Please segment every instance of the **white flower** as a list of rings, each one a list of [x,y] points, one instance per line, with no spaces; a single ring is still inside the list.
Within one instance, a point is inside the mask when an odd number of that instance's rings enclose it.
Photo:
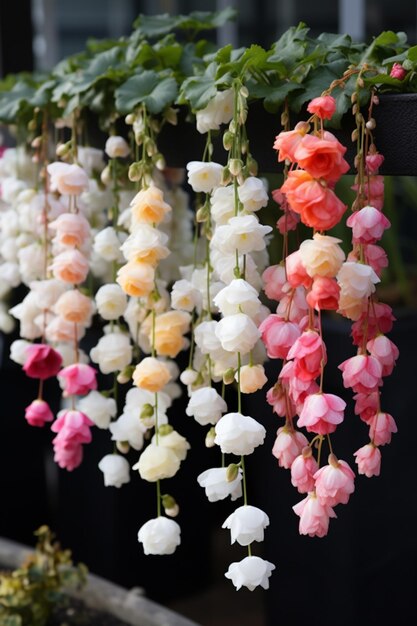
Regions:
[[[214,321],[205,321],[195,327],[194,332],[194,336],[195,342],[200,349],[203,354],[208,354],[212,353],[221,348],[221,344],[219,338],[217,337],[216,330],[218,322]]]
[[[227,412],[227,404],[226,403],[213,387],[201,387],[192,393],[186,410],[186,414],[193,417],[202,426],[209,424],[216,424],[220,418],[222,413]]]
[[[113,227],[109,226],[95,234],[93,247],[94,251],[101,257],[107,261],[117,261],[120,257],[120,246],[121,244],[117,233]]]
[[[249,283],[242,279],[235,279],[220,291],[214,298],[214,302],[223,316],[234,315],[232,314],[243,313],[253,318],[257,316],[261,307],[261,303],[258,297],[258,292]]]
[[[178,472],[180,465],[180,459],[170,448],[150,443],[140,456],[138,461],[132,468],[137,469],[142,479],[151,482],[155,482],[159,480],[172,477]]]
[[[39,243],[35,242],[28,245],[19,250],[18,254],[19,266],[22,279],[23,282],[28,285],[34,280],[40,279],[44,273],[44,252],[43,248]]]
[[[77,195],[88,188],[89,180],[84,170],[76,164],[71,164],[60,162],[49,163],[47,167],[48,172],[50,176],[50,189],[53,191],[59,191],[60,194]]]
[[[106,398],[99,392],[95,390],[92,390],[78,402],[78,408],[90,418],[94,422],[96,426],[102,429],[108,429],[112,417],[115,417],[117,410],[116,401],[112,398]]]
[[[68,285],[64,282],[57,279],[49,279],[45,280],[41,280],[30,282],[30,288],[34,296],[34,302],[40,310],[52,309],[54,304],[55,304],[63,293],[68,290]]]
[[[97,363],[102,373],[106,374],[117,371],[123,370],[132,361],[132,347],[128,336],[120,332],[118,333],[110,333],[100,338],[99,342],[90,352],[90,356],[93,362]]]
[[[3,303],[0,303],[0,331],[7,334],[12,332],[15,326],[15,320],[9,315],[5,306]]]
[[[168,256],[170,252],[166,245],[168,241],[168,236],[161,231],[145,223],[139,223],[136,227],[133,233],[125,241],[121,247],[121,250],[126,260],[141,261],[152,264],[152,265]]]
[[[191,447],[187,440],[176,431],[172,430],[170,433],[161,435],[160,433],[158,436],[158,444],[156,444],[156,434],[152,438],[151,443],[160,446],[167,448],[173,452],[178,457],[179,461],[183,461],[186,458],[187,452]]]
[[[191,312],[195,308],[201,308],[202,300],[202,296],[200,292],[190,281],[183,279],[176,281],[172,287],[171,296],[171,305],[173,309]]]
[[[256,587],[260,586],[265,589],[269,589],[269,578],[272,572],[275,568],[275,565],[257,556],[248,556],[239,562],[235,562],[230,565],[225,577],[231,580],[238,591],[242,586],[246,586],[252,592]]]
[[[112,434],[111,441],[126,442],[133,448],[138,451],[142,449],[144,440],[143,435],[146,429],[140,418],[140,410],[138,407],[135,413],[126,411],[116,420],[109,425],[109,429]]]
[[[265,235],[272,231],[272,227],[261,225],[256,216],[251,214],[232,217],[226,225],[217,226],[211,241],[211,245],[226,254],[232,254],[237,250],[239,254],[246,254],[255,251],[263,250],[266,246]]]
[[[228,284],[235,278],[236,256],[235,254],[225,254],[220,250],[213,248],[211,251],[211,256],[210,260],[218,276],[223,283]],[[258,291],[262,288],[262,280],[255,262],[251,254],[246,254],[238,256],[238,264],[241,273],[245,268],[245,280]]]
[[[88,176],[93,176],[94,171],[99,172],[104,168],[103,151],[99,149],[91,147],[77,146],[77,159],[82,168],[84,169]]]
[[[209,193],[216,187],[220,185],[223,168],[223,166],[214,162],[206,162],[192,161],[187,164],[188,176],[188,182],[195,192],[202,192]]]
[[[27,184],[23,181],[10,177],[2,179],[1,185],[2,183],[2,200],[8,204],[12,204],[17,198],[21,191],[25,190],[27,188]]]
[[[224,415],[216,425],[215,430],[216,434],[215,443],[219,445],[223,453],[231,453],[238,456],[251,454],[257,446],[261,445],[265,439],[266,431],[262,425],[251,417],[242,415],[241,413],[236,412]]]
[[[106,284],[100,287],[95,295],[95,299],[99,315],[106,320],[114,320],[119,318],[125,312],[127,305],[127,297],[120,286],[116,283]]]
[[[227,467],[209,469],[200,474],[197,478],[199,485],[204,488],[208,499],[211,502],[222,500],[230,496],[232,501],[233,501],[242,496],[242,472],[240,468],[237,477],[231,481],[227,481],[226,475],[227,471]]]
[[[211,197],[211,217],[216,223],[216,225],[225,225],[235,214],[235,203],[234,186],[230,185],[225,187],[219,187],[215,189]]]
[[[14,317],[20,321],[20,337],[27,339],[34,339],[42,335],[42,329],[36,324],[35,320],[41,311],[36,304],[36,296],[30,291],[21,302],[10,309],[9,313]]]
[[[119,454],[108,454],[101,459],[98,465],[99,469],[104,473],[104,482],[105,486],[121,487],[121,485],[130,482],[130,469],[128,461],[124,457]]]
[[[23,366],[26,361],[27,357],[26,349],[33,344],[23,339],[18,339],[13,342],[10,347],[10,359],[15,362]]]
[[[255,324],[248,315],[242,313],[238,313],[233,315],[229,315],[219,321],[215,329],[215,333],[220,342],[223,349],[230,352],[240,352],[242,355],[248,353],[255,345],[261,334]]]
[[[341,268],[337,275],[337,279],[342,291],[344,291],[352,297],[359,299],[368,298],[375,290],[375,284],[381,281],[380,280],[374,271],[371,266],[365,264],[353,262],[345,262]]]
[[[233,90],[229,89],[218,93],[209,101],[209,102],[205,108],[197,111],[196,115],[197,129],[201,134],[208,132],[210,130],[219,130],[221,124],[229,123],[233,116],[234,98],[234,94]]]
[[[12,262],[5,262],[0,264],[0,282],[5,283],[12,288],[16,287],[20,284],[21,280],[19,268],[19,264]]]
[[[264,530],[269,524],[269,518],[262,510],[256,507],[248,505],[244,505],[236,509],[223,523],[222,528],[226,528],[231,530],[231,541],[232,545],[236,540],[241,546],[246,546],[250,544],[254,541],[264,541]]]
[[[200,292],[202,300],[202,307],[206,310],[213,310],[212,300],[223,287],[223,283],[218,281],[214,281],[212,275],[208,276],[209,271],[207,264],[202,268],[197,268],[193,270],[191,277],[191,284]],[[208,300],[207,282],[210,278],[210,303]]]
[[[338,244],[342,241],[334,237],[315,233],[312,239],[304,240],[301,244],[299,250],[301,262],[309,276],[313,277],[317,276],[330,277],[335,277],[342,265],[345,258],[345,254]]]
[[[126,157],[130,154],[130,148],[128,144],[125,139],[121,136],[110,136],[107,140],[105,146],[105,151],[107,155],[111,158]]]
[[[191,385],[197,380],[198,376],[198,372],[190,368],[186,368],[182,373],[181,371],[180,380],[183,384],[187,386]]]
[[[66,367],[74,363],[74,346],[68,343],[59,343],[54,346],[57,351],[61,356],[63,360],[62,366]],[[90,360],[87,354],[83,350],[79,348],[78,351],[78,363],[89,364]],[[73,326],[75,325],[69,323]]]
[[[140,529],[138,533],[138,541],[143,544],[144,553],[147,555],[151,554],[156,555],[164,555],[173,554],[176,548],[181,543],[180,536],[181,530],[179,525],[174,520],[161,516],[145,523]]]
[[[251,212],[256,211],[268,204],[268,195],[262,180],[253,176],[250,176],[245,180],[243,184],[238,187],[238,196],[244,207],[245,211]]]

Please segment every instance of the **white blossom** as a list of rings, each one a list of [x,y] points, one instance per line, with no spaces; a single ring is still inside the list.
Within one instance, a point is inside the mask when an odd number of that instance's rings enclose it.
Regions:
[[[103,472],[105,486],[113,486],[118,488],[130,481],[130,469],[128,461],[124,457],[119,454],[108,454],[101,459],[98,465],[99,469]]]
[[[257,556],[248,556],[239,562],[235,562],[230,565],[225,577],[231,580],[237,590],[244,586],[253,591],[256,587],[260,586],[265,589],[269,589],[269,578],[272,572],[275,568],[275,565]]]
[[[266,430],[262,425],[251,417],[243,415],[238,412],[225,414],[215,426],[215,430],[216,434],[215,443],[219,445],[223,453],[230,453],[238,456],[251,454],[255,448],[263,443],[266,435]]]
[[[144,553],[147,555],[151,554],[156,555],[164,555],[173,554],[177,546],[180,545],[180,536],[181,530],[179,525],[173,520],[160,515],[158,518],[152,519],[145,523],[140,529],[138,533],[138,541],[143,544]]]
[[[269,517],[260,509],[250,505],[245,505],[236,509],[223,523],[222,528],[230,529],[231,533],[231,543],[236,542],[243,546],[247,546],[254,541],[264,541],[264,530],[269,524]]]

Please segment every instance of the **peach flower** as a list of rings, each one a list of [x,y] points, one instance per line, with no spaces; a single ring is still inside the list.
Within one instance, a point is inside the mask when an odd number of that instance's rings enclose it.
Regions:
[[[345,255],[339,244],[342,240],[333,237],[316,233],[312,239],[307,239],[302,242],[299,250],[301,261],[306,270],[307,274],[312,277],[320,276],[333,277],[338,273],[345,259]]]
[[[155,271],[151,264],[129,261],[126,265],[119,269],[117,276],[117,283],[120,285],[124,292],[133,297],[140,297],[147,296],[152,290],[154,285]]]
[[[60,296],[55,306],[55,313],[67,321],[89,326],[93,312],[93,301],[76,289],[66,291],[66,292]]]
[[[283,161],[287,159],[293,162],[295,161],[294,153],[296,148],[308,131],[309,125],[304,122],[299,122],[292,131],[281,132],[276,138],[273,147],[275,150],[279,151],[278,158],[279,161]]]
[[[267,376],[266,378],[264,367],[259,364],[257,365],[245,365],[240,368],[240,391],[243,393],[253,393],[262,388],[268,381]],[[237,372],[235,378],[238,382],[239,378]]]
[[[50,228],[56,231],[56,242],[62,245],[76,247],[74,246],[80,247],[88,237],[90,234],[90,225],[84,216],[80,213],[63,213],[55,220],[49,224]]]
[[[73,284],[79,284],[85,281],[89,270],[89,264],[85,256],[78,249],[69,249],[59,254],[55,257],[50,269],[52,270],[54,277],[65,282]]]
[[[78,195],[88,188],[89,181],[86,173],[82,168],[75,164],[70,164],[59,162],[55,162],[48,165],[47,169],[50,176],[50,185],[51,191],[57,191],[61,194],[68,195]]]
[[[322,119],[331,119],[336,110],[336,101],[333,96],[327,95],[317,97],[310,101],[309,105],[307,107],[308,112],[316,115]]]
[[[318,230],[327,230],[335,226],[340,220],[346,209],[346,206],[324,182],[316,180],[307,172],[303,170],[296,170],[289,173],[288,177],[282,186],[281,191],[286,194],[287,199],[292,210],[300,214],[303,223]]]
[[[171,375],[168,366],[163,362],[153,357],[146,357],[135,368],[132,378],[135,385],[140,388],[152,392],[159,392],[168,383],[171,378]]]
[[[150,187],[140,191],[133,199],[130,205],[132,212],[132,222],[133,226],[139,223],[158,224],[163,221],[167,213],[171,212],[171,208],[163,199],[163,192],[155,186]]]

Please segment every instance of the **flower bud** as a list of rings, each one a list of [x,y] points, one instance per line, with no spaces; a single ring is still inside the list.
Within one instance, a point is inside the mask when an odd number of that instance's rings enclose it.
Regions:
[[[230,159],[228,164],[230,173],[234,176],[238,176],[242,169],[243,165],[243,163],[241,159]]]
[[[205,446],[208,448],[214,447],[215,443],[215,437],[216,435],[214,425],[213,428],[212,426],[208,432],[207,432],[205,440]]]
[[[134,370],[134,366],[130,365],[123,369],[125,370],[120,371],[117,377],[117,382],[120,384],[124,384],[128,383],[131,379]]]
[[[135,182],[139,181],[141,178],[143,174],[143,167],[141,163],[139,162],[133,162],[130,166],[128,172],[128,176],[130,181]]]
[[[129,452],[130,448],[130,446],[128,442],[126,441],[117,441],[116,444],[117,449],[120,453],[125,454],[126,454]]]
[[[101,182],[105,185],[109,184],[111,181],[111,174],[110,167],[108,166],[106,166],[102,171],[100,175]]]
[[[374,118],[370,118],[366,123],[366,127],[368,130],[372,130],[375,129],[376,125],[375,119]]]
[[[134,114],[130,113],[131,114],[126,115],[125,119],[125,123],[128,125],[133,125],[135,118]]]
[[[163,437],[169,435],[174,430],[172,426],[169,424],[164,424],[158,427],[158,434]]]
[[[223,146],[226,151],[227,151],[231,150],[233,143],[234,135],[230,131],[226,131],[223,136]]]
[[[166,166],[166,162],[162,154],[160,153],[156,153],[158,154],[154,155],[153,160],[157,169],[160,171],[162,171],[164,170]]]
[[[197,210],[196,215],[196,221],[199,223],[205,222],[209,218],[210,212],[210,207],[208,202],[207,202]]]
[[[237,478],[239,471],[239,465],[234,463],[232,463],[227,467],[226,478],[227,482],[232,482]]]
[[[56,149],[56,155],[59,157],[63,157],[67,155],[71,148],[71,141],[68,141],[68,142],[61,144],[58,145]]]
[[[247,164],[248,172],[251,176],[257,176],[258,172],[258,164],[256,160],[251,156],[249,156],[247,160]]]
[[[221,185],[223,186],[227,186],[231,181],[231,176],[229,168],[227,166],[223,168],[221,180]]]
[[[177,503],[173,497],[167,494],[166,494],[161,497],[163,508],[164,506],[165,514],[170,517],[175,517],[178,515],[179,511],[179,507]]]
[[[223,374],[223,381],[225,385],[231,384],[234,380],[235,372],[234,368],[228,368]]]
[[[151,404],[147,403],[143,405],[140,415],[140,418],[143,419],[150,417],[154,415],[154,408]]]
[[[177,110],[171,107],[170,107],[165,110],[164,115],[165,120],[172,125],[177,125],[178,121],[178,119]]]

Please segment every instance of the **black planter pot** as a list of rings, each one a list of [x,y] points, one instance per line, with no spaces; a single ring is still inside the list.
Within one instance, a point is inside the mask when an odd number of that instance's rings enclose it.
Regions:
[[[276,626],[278,621],[286,626],[299,626],[305,623],[323,626],[374,626],[415,623],[417,615],[414,598],[417,587],[417,539],[415,530],[417,518],[417,502],[413,494],[417,483],[417,466],[415,458],[417,389],[415,374],[415,356],[417,349],[417,317],[416,313],[399,317],[390,336],[400,349],[400,358],[392,376],[387,378],[382,391],[382,409],[395,416],[399,432],[393,436],[391,444],[382,448],[382,467],[380,477],[369,479],[359,475],[356,480],[356,489],[348,504],[336,506],[337,520],[331,520],[328,537],[320,539],[298,535],[298,520],[291,507],[303,498],[291,485],[289,471],[278,467],[276,460],[270,453],[278,427],[283,421],[272,414],[261,393],[246,398],[245,410],[263,423],[269,431],[262,455],[257,455],[256,463],[248,463],[253,499],[270,514],[271,528],[265,532],[265,557],[276,564],[277,568],[270,580],[271,588],[266,595],[268,626]],[[354,414],[350,392],[343,388],[341,374],[336,365],[355,353],[349,338],[349,324],[341,320],[329,320],[324,330],[329,359],[325,372],[325,391],[342,396],[349,403],[344,422],[332,438],[336,455],[356,468],[352,454],[369,440],[366,425]],[[279,369],[278,362],[271,362],[268,368],[269,382],[275,382]]]

